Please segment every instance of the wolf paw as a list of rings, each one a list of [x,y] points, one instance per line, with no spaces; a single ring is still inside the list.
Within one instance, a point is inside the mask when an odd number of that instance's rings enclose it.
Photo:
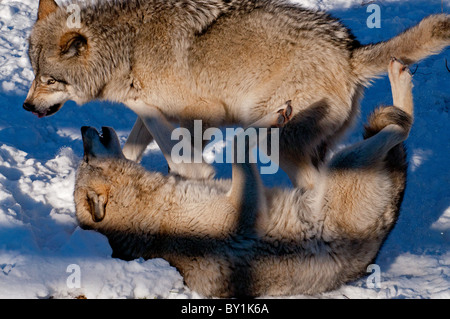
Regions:
[[[283,127],[292,117],[293,112],[292,108],[291,101],[287,101],[284,108],[281,109],[277,111],[278,115],[276,122],[272,127]]]
[[[406,65],[401,61],[394,57],[390,61],[388,72],[389,70],[389,78],[392,85],[399,89],[405,88],[409,89],[411,86],[412,75],[407,65]]]

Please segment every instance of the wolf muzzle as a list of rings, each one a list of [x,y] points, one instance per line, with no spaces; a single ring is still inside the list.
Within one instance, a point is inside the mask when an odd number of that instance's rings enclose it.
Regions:
[[[51,107],[44,111],[38,110],[35,105],[26,102],[23,104],[23,108],[27,111],[28,111],[32,113],[40,118],[46,117],[52,115],[58,111],[62,106],[62,104],[60,103],[52,105]]]

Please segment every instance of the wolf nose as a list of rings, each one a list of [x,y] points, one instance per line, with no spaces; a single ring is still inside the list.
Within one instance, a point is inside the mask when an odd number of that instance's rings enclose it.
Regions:
[[[23,106],[23,107],[26,111],[33,112],[35,111],[35,108],[33,104],[28,103],[24,103]]]

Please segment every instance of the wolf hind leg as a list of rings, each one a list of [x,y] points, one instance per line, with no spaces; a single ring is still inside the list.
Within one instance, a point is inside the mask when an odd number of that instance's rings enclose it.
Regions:
[[[413,101],[412,90],[413,86],[412,81],[412,75],[408,67],[403,63],[399,60],[393,57],[390,62],[388,70],[388,73],[390,81],[393,99],[393,105],[401,109],[411,116],[413,116]]]
[[[334,156],[329,165],[328,173],[329,177],[327,199],[329,209],[327,213],[328,224],[324,229],[332,229],[333,237],[337,232],[339,241],[348,237],[352,242],[351,254],[357,254],[352,260],[366,261],[359,267],[365,267],[376,254],[381,244],[397,220],[406,185],[407,165],[405,148],[403,142],[408,136],[413,121],[412,116],[413,110],[411,76],[402,63],[394,59],[389,66],[390,76],[395,106],[381,107],[377,109],[371,114],[365,127],[364,140],[341,151]],[[353,244],[359,241],[360,249],[355,249]]]
[[[399,144],[407,139],[413,122],[413,117],[412,76],[406,66],[394,57],[389,64],[389,76],[391,84],[394,106],[382,107],[374,111],[370,117],[368,123],[365,127],[365,131],[364,136],[365,140],[347,148],[335,155],[331,166],[340,167],[358,168],[369,167],[384,161],[389,151]]]
[[[244,130],[240,132],[234,137],[233,146],[233,153],[234,155],[232,167],[232,186],[227,196],[232,204],[240,214],[239,228],[243,231],[253,230],[259,214],[264,213],[267,206],[261,177],[254,162],[250,161],[250,154],[252,150],[256,145],[256,138],[259,134],[259,130],[255,130],[257,136],[250,136],[246,133],[246,129],[262,128],[277,128],[281,129],[292,117],[292,108],[289,100],[282,108],[265,116],[259,120],[251,124]],[[237,148],[244,146],[246,155],[245,158],[239,158],[238,154],[243,152]]]

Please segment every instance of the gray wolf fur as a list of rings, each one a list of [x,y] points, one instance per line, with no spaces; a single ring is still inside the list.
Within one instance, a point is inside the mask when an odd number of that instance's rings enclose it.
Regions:
[[[347,28],[324,12],[307,10],[283,0],[159,0],[101,1],[97,3],[81,4],[81,28],[69,28],[66,22],[69,16],[65,8],[59,8],[53,0],[40,0],[38,19],[32,31],[29,43],[29,55],[36,76],[23,107],[41,117],[50,115],[59,110],[65,101],[73,100],[81,104],[94,99],[107,100],[123,103],[139,115],[123,151],[127,158],[139,161],[145,148],[154,138],[165,156],[172,172],[192,178],[207,178],[213,176],[214,170],[206,164],[172,163],[170,156],[174,142],[169,139],[173,128],[166,119],[178,121],[189,129],[194,119],[201,119],[206,127],[234,123],[246,126],[274,111],[287,100],[292,100],[294,116],[284,129],[280,142],[281,167],[297,187],[313,187],[311,164],[321,161],[326,148],[334,143],[352,123],[358,112],[363,89],[372,79],[387,71],[386,67],[393,55],[406,63],[416,62],[450,45],[450,14],[431,15],[414,27],[386,42],[362,46]]]
[[[407,164],[403,142],[408,136],[413,119],[411,75],[404,65],[393,58],[389,70],[395,106],[380,108],[373,113],[366,126],[364,140],[342,150],[333,156],[329,163],[310,167],[316,181],[314,188],[304,189],[264,188],[254,164],[247,163],[233,164],[231,180],[188,180],[175,176],[146,171],[137,163],[126,159],[122,153],[119,142],[112,129],[103,127],[103,137],[93,128],[82,128],[85,156],[77,172],[75,192],[76,215],[82,228],[97,230],[107,236],[113,249],[113,256],[125,259],[163,257],[179,270],[190,288],[206,296],[229,297],[306,294],[315,294],[334,289],[365,274],[368,265],[373,262],[384,240],[396,222],[405,188]],[[280,116],[285,124],[289,122],[289,106],[281,112],[268,114],[252,126],[267,127],[279,122]]]

